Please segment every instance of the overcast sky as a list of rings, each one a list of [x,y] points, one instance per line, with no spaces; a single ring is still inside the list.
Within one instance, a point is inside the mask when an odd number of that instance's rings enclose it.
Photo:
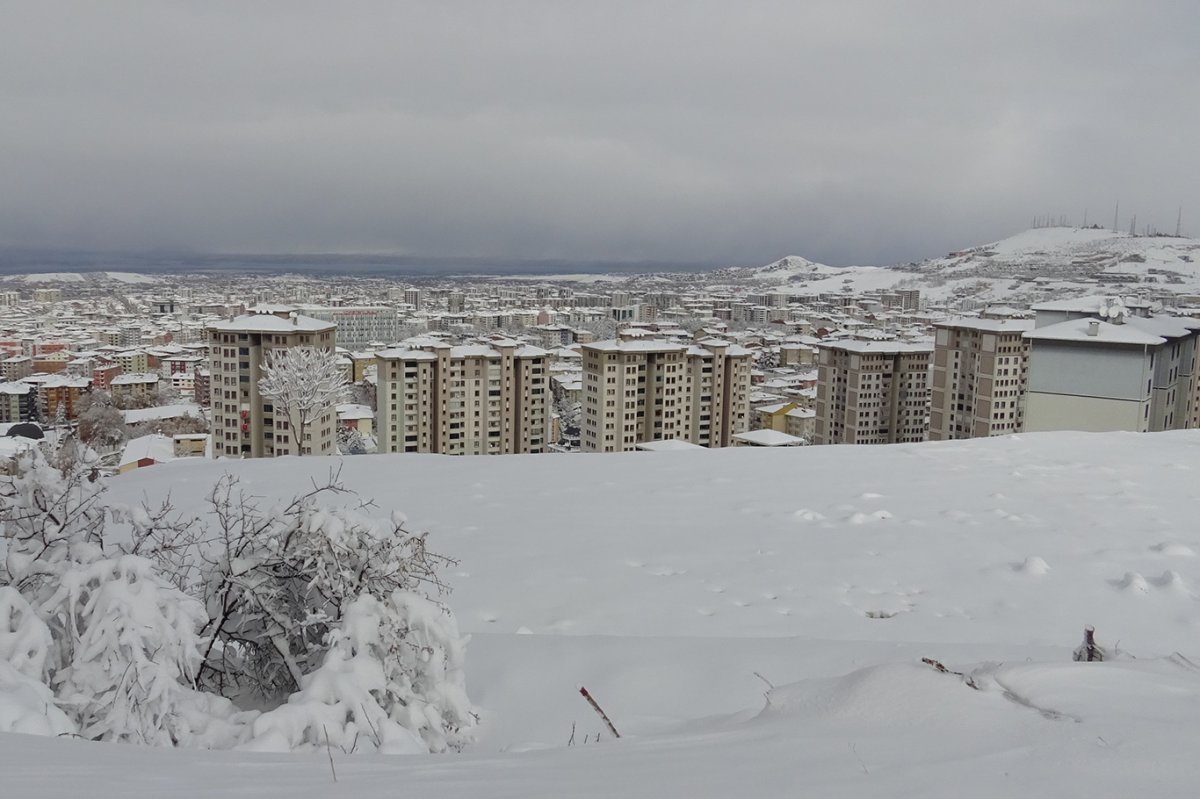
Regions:
[[[1118,198],[1125,228],[1131,214],[1172,232],[1182,204],[1185,230],[1200,234],[1200,45],[1200,1],[1119,2],[1104,0],[681,2],[595,0],[431,2],[162,2],[0,2],[0,246],[126,250],[175,249],[235,252],[395,252],[421,255],[764,263],[794,253],[835,264],[900,262],[1003,237],[1024,228],[1036,213],[1110,223]]]

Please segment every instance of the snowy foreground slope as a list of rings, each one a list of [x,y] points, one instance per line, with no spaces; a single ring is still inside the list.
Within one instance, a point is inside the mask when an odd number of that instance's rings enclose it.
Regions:
[[[339,796],[343,795],[548,796],[1120,796],[1152,788],[1156,796],[1193,796],[1200,777],[1193,751],[1200,737],[1200,532],[1195,523],[1200,433],[1056,434],[926,445],[453,459],[434,456],[363,456],[343,461],[344,482],[431,532],[431,547],[459,558],[449,601],[473,639],[468,652],[469,689],[486,714],[481,739],[462,756],[335,756],[336,785],[324,754],[283,756],[155,749],[0,735],[2,796]],[[179,507],[201,511],[204,492],[227,470],[260,495],[288,499],[336,461],[291,459],[271,462],[177,462],[114,479],[112,499],[129,502],[170,492]],[[1103,664],[1074,664],[1070,656],[1085,623],[1130,656]],[[582,684],[598,698],[625,738],[581,744],[603,728],[576,691]],[[920,663],[924,656],[971,675],[978,690]]]

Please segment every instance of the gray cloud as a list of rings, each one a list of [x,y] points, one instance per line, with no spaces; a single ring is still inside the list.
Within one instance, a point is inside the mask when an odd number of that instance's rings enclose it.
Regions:
[[[0,43],[0,245],[130,249],[172,248],[227,251],[389,251],[433,255],[756,263],[794,252],[834,263],[884,263],[917,258],[1013,233],[1039,212],[1108,222],[1115,199],[1142,221],[1172,229],[1178,205],[1200,219],[1194,135],[1200,124],[1197,96],[1199,8],[1193,0],[1133,4],[1104,0],[985,3],[827,0],[823,2],[346,2],[55,3],[50,0],[6,8]]]

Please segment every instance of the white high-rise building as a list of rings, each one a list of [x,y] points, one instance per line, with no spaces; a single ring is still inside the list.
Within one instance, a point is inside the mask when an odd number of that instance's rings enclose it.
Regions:
[[[734,435],[749,429],[749,400],[752,351],[730,342],[709,338],[692,345],[664,340],[608,340],[582,346],[584,374],[582,449],[587,452],[618,452],[635,450],[639,443],[658,440],[681,440],[707,447],[732,446]]]
[[[304,441],[297,441],[288,414],[259,393],[258,384],[263,364],[271,351],[279,348],[302,347],[333,350],[335,327],[333,323],[297,315],[282,308],[276,313],[258,313],[213,323],[208,326],[210,370],[211,427],[214,457],[269,457],[293,454],[334,454],[336,450],[334,430],[337,415],[332,407],[308,427]]]
[[[377,414],[378,446],[380,452],[414,452],[456,454],[501,454],[542,453],[550,442],[550,398],[547,350],[509,340],[500,340],[477,345],[452,346],[433,342],[408,349],[394,349],[377,352]]]

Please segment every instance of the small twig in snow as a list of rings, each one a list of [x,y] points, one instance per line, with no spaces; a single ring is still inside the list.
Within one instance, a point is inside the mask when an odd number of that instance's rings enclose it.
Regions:
[[[858,755],[855,742],[850,742],[848,746],[850,750],[854,755],[860,766],[864,774],[869,776],[870,772],[862,758]]]
[[[334,782],[337,783],[336,769],[335,769],[330,742],[327,730],[324,724],[322,726],[324,733],[327,752]]]

